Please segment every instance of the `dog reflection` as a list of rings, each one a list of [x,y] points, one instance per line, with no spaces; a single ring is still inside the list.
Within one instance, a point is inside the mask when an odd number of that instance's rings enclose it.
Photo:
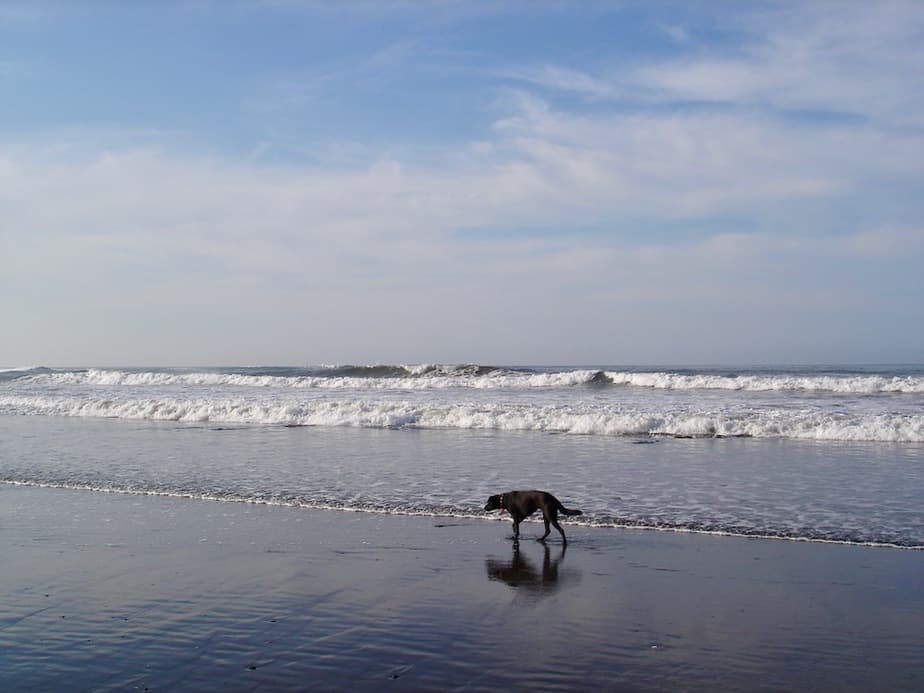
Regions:
[[[537,596],[544,596],[552,593],[559,588],[559,569],[566,552],[566,546],[562,545],[558,557],[552,560],[550,546],[544,545],[544,554],[541,570],[520,551],[519,543],[514,541],[512,559],[507,561],[491,558],[486,559],[486,569],[489,579],[503,582],[512,587]]]

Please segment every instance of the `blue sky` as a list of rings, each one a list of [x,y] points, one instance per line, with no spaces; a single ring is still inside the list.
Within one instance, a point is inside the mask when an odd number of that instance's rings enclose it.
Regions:
[[[453,362],[563,364],[923,362],[924,348],[924,5],[917,2],[483,2],[199,0],[149,3],[0,2],[0,288],[5,310],[0,365],[150,365]]]

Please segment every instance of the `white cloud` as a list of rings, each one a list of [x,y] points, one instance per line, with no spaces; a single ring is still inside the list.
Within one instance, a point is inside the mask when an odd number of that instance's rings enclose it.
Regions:
[[[803,127],[757,117],[696,113],[673,115],[577,116],[554,111],[532,101],[516,116],[498,125],[508,137],[508,143],[551,183],[553,191],[548,199],[573,200],[572,208],[586,208],[590,202],[596,210],[627,214],[642,213],[666,220],[747,211],[759,214],[759,209],[783,200],[828,199],[860,192],[867,180],[885,175],[905,177],[923,174],[924,137],[911,133],[882,132],[861,126]]]
[[[827,224],[847,233],[854,229],[853,220],[838,216],[836,201],[864,197],[877,205],[876,191],[867,190],[868,182],[885,177],[911,181],[924,176],[924,138],[912,133],[874,131],[863,126],[799,127],[760,118],[696,113],[681,115],[578,115],[557,111],[534,97],[522,96],[514,113],[497,123],[493,141],[449,152],[428,166],[386,158],[334,170],[316,165],[273,165],[176,154],[164,149],[115,147],[93,154],[61,155],[74,150],[69,145],[10,148],[0,159],[0,194],[4,207],[3,234],[27,246],[60,248],[64,242],[89,243],[98,264],[161,247],[214,259],[231,267],[288,264],[314,248],[329,257],[355,255],[355,248],[372,248],[381,261],[403,267],[419,256],[433,262],[452,245],[454,230],[484,227],[500,230],[534,226],[572,228],[590,224],[622,228],[644,221],[646,227],[733,214],[761,224],[785,222],[787,235],[816,234],[811,222],[778,211],[801,201],[824,203]],[[638,243],[637,234],[628,234],[621,245]]]
[[[839,347],[847,353],[860,323],[881,352],[899,342],[895,324],[924,324],[918,275],[924,249],[917,189],[924,176],[924,134],[914,125],[920,117],[921,49],[911,40],[921,24],[914,5],[843,5],[841,18],[822,16],[816,6],[766,15],[766,39],[737,55],[711,54],[599,73],[550,65],[505,71],[524,89],[505,93],[494,127],[475,141],[417,152],[348,141],[336,155],[283,164],[265,161],[277,142],[268,136],[245,160],[177,151],[175,133],[72,131],[0,144],[0,291],[15,298],[5,316],[8,362],[118,362],[411,360],[579,361],[728,360],[773,358],[774,349]],[[263,106],[282,109],[304,98],[312,80],[276,83]],[[862,116],[821,122],[781,116],[775,110],[817,108]],[[552,92],[564,92],[595,102],[592,111],[566,110]],[[663,108],[679,100],[728,102],[735,108]],[[408,62],[405,44],[378,57],[387,64]],[[696,47],[693,33],[674,26],[674,39]]]
[[[673,40],[689,49],[682,57],[603,67],[594,72],[547,65],[540,68],[533,66],[506,71],[505,76],[547,90],[576,93],[592,100],[609,100],[642,107],[651,103],[706,102],[729,106],[818,112],[867,118],[885,126],[923,126],[924,99],[920,76],[924,73],[924,12],[918,2],[874,2],[810,3],[781,4],[761,12],[729,13],[725,28],[747,35],[750,40],[724,49],[699,47],[690,31],[678,25],[661,27]]]
[[[787,325],[809,330],[850,308],[881,316],[921,309],[897,304],[873,282],[910,281],[907,266],[894,269],[894,276],[854,272],[868,259],[890,262],[921,256],[921,233],[916,230],[857,228],[851,219],[830,214],[838,234],[826,235],[793,212],[772,214],[775,207],[791,208],[796,200],[837,200],[872,194],[863,188],[869,175],[919,175],[924,164],[912,154],[921,144],[914,136],[853,130],[792,131],[772,122],[703,115],[663,118],[575,116],[528,99],[517,113],[498,125],[491,145],[448,154],[438,166],[383,160],[336,170],[307,166],[244,163],[154,149],[116,149],[64,159],[19,148],[0,159],[0,196],[6,213],[0,225],[0,254],[9,259],[0,280],[8,294],[21,297],[6,324],[24,326],[35,313],[45,315],[44,344],[65,344],[78,332],[112,330],[112,320],[125,321],[109,356],[87,356],[88,362],[127,361],[117,353],[136,353],[138,361],[193,361],[193,356],[154,354],[158,331],[195,335],[193,348],[220,354],[236,345],[248,360],[291,360],[282,347],[264,343],[270,333],[312,346],[308,360],[453,360],[504,359],[644,360],[683,335],[702,340],[696,320],[705,320],[732,345],[741,313],[769,315],[766,326],[751,318],[750,348]],[[763,233],[710,232],[680,242],[657,226],[723,214],[766,216]],[[624,356],[581,351],[580,345],[604,345],[613,339],[623,321],[637,331]],[[489,334],[507,349],[503,354],[471,342],[470,334]],[[505,232],[550,225],[561,232],[536,235]],[[576,237],[569,230],[587,223],[601,231]],[[439,336],[421,315],[442,316]],[[524,344],[544,345],[542,353],[517,354]],[[635,221],[645,222],[647,233],[632,233]],[[258,331],[241,328],[239,320],[261,325]],[[832,331],[843,339],[848,320]],[[463,229],[486,229],[492,233],[469,235]],[[401,352],[419,341],[421,352]],[[31,359],[25,350],[11,360]]]

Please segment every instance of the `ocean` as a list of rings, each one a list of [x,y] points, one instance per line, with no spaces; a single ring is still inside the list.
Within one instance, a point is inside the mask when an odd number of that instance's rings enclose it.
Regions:
[[[220,501],[453,518],[501,519],[481,509],[488,495],[517,488],[542,488],[585,513],[568,521],[609,531],[620,527],[923,549],[924,541],[924,366],[736,368],[500,367],[477,365],[359,366],[202,368],[8,368],[0,371],[0,484],[82,489],[89,493],[151,494]]]

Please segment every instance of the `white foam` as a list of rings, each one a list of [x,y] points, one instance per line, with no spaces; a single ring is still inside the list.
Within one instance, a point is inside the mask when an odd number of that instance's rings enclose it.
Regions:
[[[195,372],[133,371],[97,369],[33,374],[30,379],[52,383],[136,387],[181,385],[201,387],[237,387],[348,390],[418,390],[455,388],[498,389],[568,388],[603,382],[624,386],[663,390],[692,390],[826,392],[841,394],[924,393],[924,378],[916,376],[857,375],[790,375],[782,374],[756,375],[685,374],[668,372],[628,372],[581,369],[543,372],[498,370],[480,373],[476,367],[441,367],[428,364],[397,369],[408,375],[385,377],[306,375],[284,376],[213,372]]]
[[[566,387],[585,384],[592,381],[599,371],[588,370],[542,373],[518,373],[503,371],[481,374],[462,371],[441,369],[431,366],[421,366],[410,369],[408,377],[370,377],[305,375],[293,376],[254,375],[213,372],[175,373],[158,371],[140,372],[96,369],[52,373],[32,376],[35,381],[44,380],[54,384],[118,386],[132,387],[180,385],[210,387],[230,386],[241,387],[348,390],[416,390],[462,388],[485,389],[512,389]]]
[[[697,390],[777,391],[831,392],[845,394],[904,393],[924,393],[924,378],[908,376],[856,375],[745,375],[730,376],[707,374],[688,375],[668,372],[606,372],[607,378],[615,384],[657,389]]]
[[[365,398],[309,400],[284,399],[204,398],[120,398],[104,397],[6,396],[0,398],[0,413],[81,417],[107,417],[197,423],[394,428],[404,427],[554,432],[589,435],[626,436],[724,437],[785,438],[840,441],[924,442],[924,414],[835,414],[810,410],[762,410],[735,412],[688,410],[651,411],[602,405],[590,406],[490,403],[479,405],[467,403],[421,403],[408,400],[387,401]]]

